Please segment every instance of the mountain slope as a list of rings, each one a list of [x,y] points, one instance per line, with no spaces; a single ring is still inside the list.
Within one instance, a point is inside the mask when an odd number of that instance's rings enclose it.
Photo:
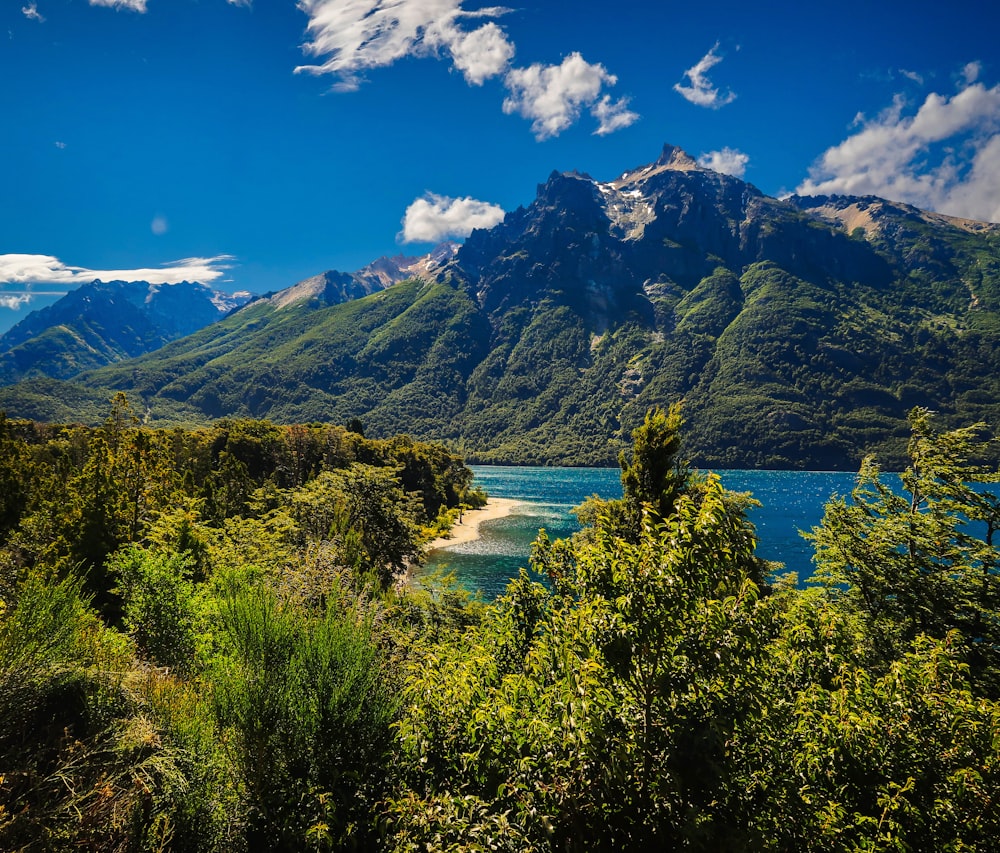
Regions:
[[[649,407],[684,398],[689,423],[687,452],[695,463],[720,467],[855,468],[863,452],[877,450],[887,466],[901,459],[907,433],[905,414],[915,404],[938,410],[944,423],[1000,418],[1000,227],[955,220],[878,199],[772,199],[741,180],[702,169],[680,150],[667,145],[658,161],[603,183],[577,173],[552,173],[530,206],[513,211],[494,229],[473,232],[451,260],[419,271],[421,277],[344,304],[327,304],[317,283],[310,298],[262,300],[160,351],[79,377],[73,387],[26,384],[0,391],[0,405],[14,416],[99,419],[110,393],[120,388],[142,399],[153,421],[196,421],[233,414],[288,421],[361,419],[372,436],[400,431],[449,441],[474,461],[612,464],[629,431]]]
[[[83,371],[143,354],[213,323],[250,299],[249,293],[227,294],[200,283],[183,282],[169,285],[156,285],[146,282],[102,281],[96,280],[68,293],[53,304],[30,314],[0,337],[0,384],[10,384],[24,378],[40,376],[65,379]]]

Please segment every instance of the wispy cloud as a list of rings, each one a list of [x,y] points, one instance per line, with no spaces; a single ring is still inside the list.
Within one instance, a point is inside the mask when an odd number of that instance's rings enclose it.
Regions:
[[[319,64],[299,66],[295,71],[316,74],[331,74],[339,80],[335,88],[343,90],[357,89],[366,70],[390,65],[406,56],[438,56],[443,51],[452,57],[453,63],[471,82],[481,82],[504,71],[515,50],[503,31],[492,21],[470,31],[462,28],[461,23],[467,19],[499,17],[508,10],[498,7],[469,12],[462,9],[462,0],[299,0],[297,7],[309,17],[307,30],[312,39],[303,46],[305,53],[323,59]]]
[[[690,85],[675,84],[673,88],[687,100],[694,104],[708,108],[717,109],[730,103],[736,98],[736,94],[730,90],[723,92],[713,86],[707,75],[708,71],[721,62],[723,57],[718,54],[719,44],[717,41],[704,57],[691,68],[684,72],[684,76],[690,81]]]
[[[36,2],[31,2],[22,7],[22,12],[26,18],[40,22],[44,22],[45,18],[38,11]]]
[[[860,116],[855,120],[861,129],[827,150],[810,170],[809,177],[795,190],[802,195],[833,194],[876,195],[956,216],[1000,222],[1000,84],[989,88],[977,81],[980,70],[978,63],[971,63],[963,69],[958,90],[953,96],[931,93],[912,115],[905,97],[900,95],[873,120]]]
[[[749,156],[738,150],[723,146],[722,150],[706,152],[698,157],[698,164],[702,167],[724,174],[741,178],[745,175],[746,167],[749,161]]]
[[[607,133],[633,123],[639,117],[626,109],[627,101],[611,102],[610,97],[600,98],[604,85],[614,85],[618,80],[601,65],[586,62],[579,53],[575,52],[565,58],[560,65],[534,64],[528,67],[511,69],[504,79],[510,93],[503,103],[504,113],[516,113],[532,121],[532,129],[537,139],[541,140],[556,136],[576,122],[583,108],[589,108],[600,123],[597,133]]]
[[[403,220],[403,229],[399,236],[402,242],[438,242],[450,238],[465,238],[476,228],[490,228],[499,223],[505,215],[503,209],[497,205],[467,197],[457,199],[430,193],[408,205]]]
[[[229,4],[237,6],[250,8],[252,5],[252,0],[226,0]]]
[[[628,108],[629,98],[621,98],[613,101],[610,95],[605,94],[590,106],[590,111],[599,124],[598,128],[594,131],[594,135],[604,136],[629,126],[640,118],[638,114]]]
[[[105,280],[146,281],[155,284],[169,284],[184,281],[212,282],[223,276],[226,270],[232,267],[233,256],[221,255],[210,258],[187,258],[165,264],[159,268],[104,270],[70,266],[53,256],[30,254],[0,254],[0,283],[79,285],[97,279]]]
[[[524,69],[512,66],[516,46],[496,21],[511,10],[498,6],[466,11],[461,0],[298,0],[298,8],[308,16],[309,41],[302,48],[318,62],[297,67],[296,72],[335,77],[334,90],[351,91],[359,88],[367,71],[388,66],[405,57],[447,58],[468,84],[478,86],[492,78],[501,78],[509,93],[502,108],[530,119],[538,140],[559,134],[578,119],[583,109],[589,109],[600,125],[595,133],[606,134],[631,125],[639,116],[627,109],[627,99],[612,101],[602,90],[617,81],[602,65],[586,63],[578,53],[572,53],[558,65],[534,64]]]
[[[89,0],[90,6],[107,7],[117,9],[123,9],[143,13],[147,11],[146,4],[147,0]]]

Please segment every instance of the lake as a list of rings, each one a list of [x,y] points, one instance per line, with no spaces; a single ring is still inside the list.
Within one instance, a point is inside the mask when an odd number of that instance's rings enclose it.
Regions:
[[[454,571],[459,581],[469,590],[480,590],[488,600],[498,596],[522,566],[527,566],[531,543],[542,527],[552,539],[568,536],[579,528],[569,510],[594,493],[604,498],[621,498],[620,470],[604,468],[579,468],[470,466],[475,475],[475,484],[486,489],[491,496],[520,501],[509,517],[484,523],[481,528],[482,537],[474,542],[433,552],[428,559],[428,568]],[[729,490],[750,492],[763,506],[752,509],[748,515],[756,527],[759,543],[757,554],[765,559],[783,562],[789,571],[797,571],[802,579],[812,573],[812,546],[798,534],[819,524],[825,504],[833,494],[849,494],[857,474],[844,472],[759,471],[730,470],[717,472]]]

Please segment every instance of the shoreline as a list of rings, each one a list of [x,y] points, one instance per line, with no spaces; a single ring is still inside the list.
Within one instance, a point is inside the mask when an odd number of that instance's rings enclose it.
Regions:
[[[510,515],[514,507],[524,501],[506,498],[489,498],[485,507],[464,511],[462,522],[456,522],[452,527],[448,536],[439,537],[426,544],[424,548],[425,553],[448,548],[476,541],[481,538],[480,527],[484,522],[504,518]]]
[[[525,502],[519,500],[504,498],[489,498],[485,507],[464,511],[462,522],[453,524],[448,536],[439,537],[425,544],[423,550],[424,556],[436,550],[443,550],[478,540],[481,536],[480,527],[484,522],[507,517],[512,514],[513,507]],[[409,563],[405,570],[396,580],[397,589],[402,590],[411,584],[419,570],[419,563]]]

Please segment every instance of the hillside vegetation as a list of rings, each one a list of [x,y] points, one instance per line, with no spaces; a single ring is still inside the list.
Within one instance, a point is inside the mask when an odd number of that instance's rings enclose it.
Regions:
[[[0,849],[14,851],[459,851],[699,851],[991,850],[1000,834],[1000,555],[995,544],[1000,504],[982,485],[998,476],[971,463],[987,437],[980,425],[940,433],[925,410],[912,412],[902,490],[890,487],[869,458],[852,495],[831,502],[813,534],[818,571],[805,590],[755,556],[755,534],[744,513],[750,497],[728,492],[717,475],[697,475],[678,460],[680,409],[649,411],[622,458],[622,500],[589,500],[579,511],[585,527],[570,541],[537,540],[530,563],[495,603],[470,600],[444,578],[398,588],[393,582],[403,562],[416,554],[432,518],[446,524],[450,507],[471,499],[468,472],[449,452],[402,437],[376,442],[339,428],[230,421],[206,429],[158,431],[137,425],[121,398],[100,428],[46,427],[0,420]]]

